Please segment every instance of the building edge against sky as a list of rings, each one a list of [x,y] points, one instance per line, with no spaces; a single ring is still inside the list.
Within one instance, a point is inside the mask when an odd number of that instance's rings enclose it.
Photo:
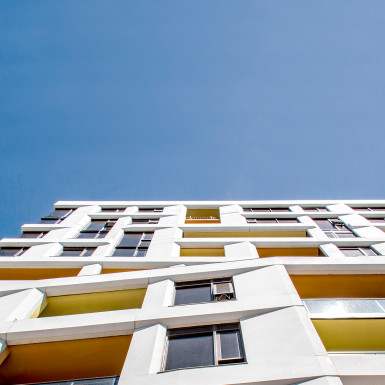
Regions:
[[[318,200],[305,201],[60,201],[55,204],[54,211],[42,218],[39,223],[22,225],[20,238],[3,238],[0,242],[0,384],[33,384],[70,381],[77,385],[141,385],[234,384],[379,385],[385,382],[385,200]]]

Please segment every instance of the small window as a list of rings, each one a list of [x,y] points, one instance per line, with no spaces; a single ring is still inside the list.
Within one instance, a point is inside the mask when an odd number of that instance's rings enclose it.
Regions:
[[[358,236],[346,226],[342,220],[336,219],[319,219],[314,221],[324,232],[329,238],[354,238]]]
[[[159,222],[159,218],[133,218],[132,220],[132,224],[158,224]]]
[[[231,278],[223,278],[219,279],[196,281],[175,283],[175,296],[174,305],[181,305],[219,301],[230,300],[235,298],[235,295],[232,280]]]
[[[71,209],[67,208],[69,209],[56,209],[46,216],[41,218],[40,224],[56,224],[61,222],[71,214],[74,210],[75,209]]]
[[[295,218],[247,218],[247,223],[270,223],[268,224],[280,223],[284,224],[285,223],[298,223],[297,219]]]
[[[129,257],[143,257],[146,255],[152,239],[153,233],[131,232],[126,232],[123,237],[120,243],[116,248],[112,256]]]
[[[79,238],[91,239],[98,238],[104,238],[115,224],[117,220],[92,220],[90,225],[85,230],[81,231],[78,237]]]
[[[274,208],[243,208],[243,211],[246,212],[268,212],[290,212],[289,208],[285,207],[278,207]]]
[[[370,247],[366,247],[362,246],[364,247],[340,247],[341,252],[346,256],[349,257],[371,256],[374,256],[379,255]]]
[[[302,207],[302,209],[306,212],[326,212],[330,211],[325,207],[321,207],[316,206],[312,207]]]
[[[353,210],[358,211],[375,211],[373,212],[380,211],[385,211],[385,207],[353,207],[352,206]]]
[[[60,256],[76,256],[80,257],[87,256],[91,256],[96,249],[95,247],[85,247],[87,248],[81,247],[65,247],[64,246],[63,251]]]
[[[124,212],[127,209],[125,208],[102,208],[101,212],[116,213]]]
[[[383,224],[385,222],[385,218],[381,217],[382,218],[365,218],[370,222],[376,224]]]
[[[29,247],[22,247],[24,248],[16,247],[1,247],[0,250],[0,256],[19,256],[29,249]]]
[[[163,208],[139,208],[139,212],[150,213],[159,213],[163,212]]]
[[[24,232],[18,237],[21,238],[42,238],[49,232],[44,232],[38,231],[40,232]]]
[[[239,323],[227,324],[168,330],[168,343],[165,367],[165,371],[185,368],[202,367],[245,362],[245,357]]]

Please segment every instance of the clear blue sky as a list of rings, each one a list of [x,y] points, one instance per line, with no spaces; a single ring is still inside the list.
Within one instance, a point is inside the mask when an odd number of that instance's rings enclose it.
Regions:
[[[385,48],[385,2],[381,0],[318,0],[244,0],[106,1],[90,0],[44,1],[2,0],[0,4],[0,214],[0,237],[17,236],[22,223],[33,223],[50,210],[56,200],[275,199],[360,198],[384,198]]]

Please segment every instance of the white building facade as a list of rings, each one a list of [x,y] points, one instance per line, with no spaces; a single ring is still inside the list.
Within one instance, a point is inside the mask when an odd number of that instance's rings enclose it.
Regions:
[[[385,201],[324,201],[59,201],[54,206],[54,211],[41,219],[39,223],[22,225],[20,237],[1,239],[0,245],[0,384],[30,384],[57,383],[80,385],[184,385],[200,384],[215,385],[236,384],[377,385],[385,383]]]

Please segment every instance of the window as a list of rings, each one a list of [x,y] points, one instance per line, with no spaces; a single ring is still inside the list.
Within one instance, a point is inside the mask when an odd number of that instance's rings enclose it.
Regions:
[[[358,211],[385,211],[385,207],[353,207],[352,206],[353,210]]]
[[[297,219],[295,218],[247,218],[247,223],[298,223]]]
[[[382,218],[366,218],[369,222],[374,223],[383,223],[385,220],[385,218],[381,217]]]
[[[243,211],[246,212],[290,212],[289,208],[285,207],[286,208],[243,208]]]
[[[104,378],[100,378],[84,379],[67,381],[61,381],[53,383],[35,383],[30,385],[117,385],[118,383],[119,377],[106,377]]]
[[[315,207],[302,207],[302,209],[306,212],[328,212],[329,210],[325,207],[319,207],[313,206]]]
[[[38,232],[33,231],[35,232],[24,232],[18,237],[21,238],[42,238],[49,232],[43,231],[45,232],[37,231]]]
[[[174,370],[176,369],[218,365],[245,362],[245,358],[242,341],[239,322],[231,324],[227,324],[207,326],[203,326],[191,328],[172,329],[168,330],[168,345],[166,361],[164,370]]]
[[[23,248],[17,247],[1,247],[0,250],[0,256],[19,256],[29,249],[29,247],[21,247]]]
[[[159,213],[163,212],[163,208],[139,208],[139,212],[152,213]]]
[[[127,209],[125,208],[102,208],[101,212],[118,213],[123,212]]]
[[[86,256],[91,256],[96,249],[95,247],[65,247],[64,246],[63,251],[60,256],[77,256],[81,257]]]
[[[159,218],[133,218],[132,220],[132,224],[158,224],[159,220]]]
[[[314,220],[314,221],[326,235],[330,238],[355,238],[356,236],[341,220],[335,219],[320,219],[318,220]]]
[[[378,299],[310,299],[302,300],[308,312],[312,314],[325,314],[333,316],[343,316],[352,313],[385,313],[385,300],[380,298]]]
[[[153,233],[131,232],[126,232],[120,243],[116,248],[112,256],[133,257],[143,257],[146,255],[147,251],[152,239]]]
[[[374,256],[379,255],[370,247],[363,246],[361,247],[341,247],[339,248],[344,255],[348,257],[352,257],[369,256]]]
[[[66,208],[68,209],[56,209],[46,216],[41,218],[40,224],[56,224],[61,222],[66,218],[75,210],[71,209]]]
[[[116,221],[114,220],[92,220],[90,225],[84,230],[79,234],[78,238],[104,238],[114,225],[115,225]]]
[[[234,291],[231,277],[217,279],[185,282],[175,283],[175,298],[174,305],[190,304],[217,301],[230,300],[234,298]]]

